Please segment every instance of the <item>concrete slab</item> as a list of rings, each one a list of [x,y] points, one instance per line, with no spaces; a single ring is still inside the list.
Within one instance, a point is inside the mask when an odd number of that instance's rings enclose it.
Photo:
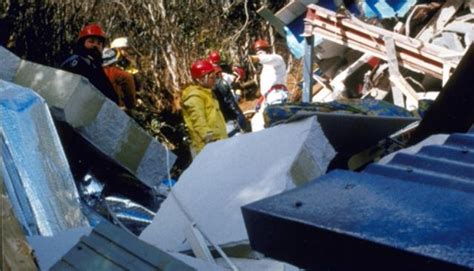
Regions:
[[[314,116],[297,122],[276,126],[256,133],[246,134],[209,144],[203,150],[196,158],[188,169],[183,173],[173,190],[176,195],[205,234],[219,245],[239,243],[248,239],[241,212],[240,207],[244,205],[282,192],[295,187],[325,173],[327,166],[334,156],[335,152],[322,131]],[[176,252],[186,250],[190,248],[185,239],[184,230],[190,224],[177,204],[174,197],[170,195],[164,202],[151,225],[147,227],[139,237],[143,240],[164,249]]]

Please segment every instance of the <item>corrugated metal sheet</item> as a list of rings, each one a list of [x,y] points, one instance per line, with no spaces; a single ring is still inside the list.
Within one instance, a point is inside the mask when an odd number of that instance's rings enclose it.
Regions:
[[[358,270],[472,270],[474,266],[474,166],[474,134],[452,134],[444,144],[424,146],[417,154],[398,153],[387,165],[372,164],[365,171],[358,173],[339,170],[331,172],[303,187],[244,206],[243,213],[252,248],[270,257],[288,262],[307,269]]]
[[[431,145],[422,147],[418,153],[412,154],[398,153],[387,165],[373,164],[368,166],[365,172],[384,176],[394,178],[419,182],[423,182],[428,184],[445,186],[460,189],[465,191],[474,192],[474,133],[468,133],[464,134],[451,134],[443,145]]]
[[[126,232],[111,224],[99,224],[92,232],[89,236],[81,238],[80,242],[67,253],[50,270],[139,270],[143,271],[150,270],[196,270],[159,249],[140,240],[136,237]]]

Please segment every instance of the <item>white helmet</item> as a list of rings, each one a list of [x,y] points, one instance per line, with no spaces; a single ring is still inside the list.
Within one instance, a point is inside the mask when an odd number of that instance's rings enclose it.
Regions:
[[[119,56],[117,51],[115,50],[117,49],[109,48],[105,48],[103,51],[102,55],[103,63],[102,65],[104,66],[108,66],[115,63],[119,60]]]
[[[114,39],[111,43],[111,48],[117,48],[130,47],[129,42],[127,37],[121,37]]]

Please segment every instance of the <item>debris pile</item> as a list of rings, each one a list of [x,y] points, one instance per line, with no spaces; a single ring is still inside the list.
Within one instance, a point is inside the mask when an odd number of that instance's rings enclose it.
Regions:
[[[10,236],[5,255],[14,255],[20,246],[29,247],[7,264],[14,267],[17,258],[25,267],[32,265],[32,253],[40,269],[129,269],[212,270],[387,269],[471,270],[474,266],[472,214],[473,204],[472,133],[466,133],[474,122],[472,85],[474,21],[472,1],[438,1],[422,4],[415,1],[361,1],[360,5],[334,6],[332,1],[310,1],[296,0],[275,14],[264,8],[259,12],[286,39],[290,51],[304,62],[303,103],[270,105],[263,112],[267,129],[209,143],[176,182],[169,176],[175,157],[82,77],[20,59],[0,46],[0,90],[0,175],[2,198],[8,208],[2,209]]]

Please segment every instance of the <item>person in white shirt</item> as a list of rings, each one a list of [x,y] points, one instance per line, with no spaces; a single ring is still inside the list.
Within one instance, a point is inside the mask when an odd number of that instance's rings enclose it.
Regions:
[[[260,76],[260,89],[261,97],[257,103],[257,112],[252,119],[252,131],[257,131],[264,128],[263,113],[265,107],[269,105],[286,103],[288,96],[288,90],[286,86],[287,75],[286,72],[286,65],[282,57],[277,54],[271,53],[269,43],[265,40],[258,40],[254,43],[253,48],[256,53],[255,55],[251,55],[250,58],[253,63],[258,63],[262,64],[262,70]]]

